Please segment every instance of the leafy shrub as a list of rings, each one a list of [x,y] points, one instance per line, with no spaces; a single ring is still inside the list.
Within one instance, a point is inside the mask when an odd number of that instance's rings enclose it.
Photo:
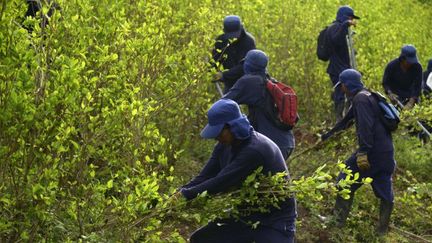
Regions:
[[[325,65],[314,56],[317,33],[334,18],[339,1],[257,1],[197,1],[88,0],[58,1],[62,9],[54,13],[45,29],[39,26],[40,19],[22,19],[26,9],[25,0],[1,1],[0,13],[0,239],[7,241],[109,241],[182,241],[187,232],[176,232],[175,227],[156,217],[134,224],[145,215],[149,215],[187,175],[174,174],[173,169],[187,173],[189,167],[177,168],[190,162],[206,158],[212,144],[198,139],[199,131],[206,121],[205,112],[217,96],[212,84],[208,64],[214,37],[221,32],[223,15],[236,14],[241,15],[247,29],[256,37],[259,48],[267,52],[270,57],[269,71],[278,79],[291,84],[299,94],[302,123],[299,127],[318,129],[331,117],[330,83],[325,72]],[[413,1],[366,0],[352,5],[361,18],[355,37],[359,67],[368,86],[378,89],[385,64],[398,54],[403,43],[412,43],[417,47],[422,61],[427,59],[432,51],[429,41],[431,31],[428,25],[429,13],[423,4]],[[307,182],[324,157],[332,161],[351,152],[339,144],[331,144],[322,150],[308,154],[307,159],[292,162],[289,167],[296,179],[303,178]],[[419,150],[414,152],[421,163],[402,164],[426,180],[430,177],[420,169],[428,163]],[[431,110],[413,110],[412,116],[428,119]],[[408,161],[412,154],[406,145],[399,161]],[[341,137],[342,143],[354,143],[352,132]],[[304,203],[314,211],[322,210],[319,205]],[[24,26],[34,26],[33,32],[28,33]],[[324,196],[325,205],[330,197]]]

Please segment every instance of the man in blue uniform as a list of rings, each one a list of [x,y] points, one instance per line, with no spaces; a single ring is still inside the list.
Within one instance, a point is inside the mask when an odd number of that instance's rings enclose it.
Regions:
[[[217,37],[213,53],[213,58],[215,62],[220,62],[225,70],[222,72],[218,72],[215,76],[216,81],[222,81],[225,86],[224,92],[225,94],[242,75],[243,77],[243,68],[242,61],[249,50],[255,49],[256,46],[254,37],[246,31],[239,16],[231,15],[225,17],[223,24],[224,26],[224,34]]]
[[[329,60],[329,64],[327,68],[327,72],[334,86],[338,81],[339,75],[343,70],[351,68],[349,53],[346,37],[348,34],[348,28],[353,25],[357,25],[355,19],[360,19],[358,16],[354,15],[354,12],[352,8],[348,6],[341,6],[338,10],[337,14],[336,19],[328,28],[328,37],[330,42],[333,49],[332,54]],[[350,104],[345,102],[345,96],[343,92],[339,86],[333,90],[332,97],[334,102],[334,106],[336,118],[336,122],[342,120],[344,109]]]
[[[213,104],[208,113],[208,125],[201,131],[201,137],[209,139],[213,138],[218,141],[208,161],[198,176],[182,187],[180,193],[188,200],[195,198],[198,194],[206,191],[211,194],[225,192],[235,187],[240,187],[246,178],[259,167],[263,167],[262,174],[286,172],[289,178],[288,170],[281,153],[276,144],[265,136],[253,130],[245,116],[241,114],[238,104],[228,99],[222,99]],[[294,242],[296,210],[295,198],[287,198],[278,208],[274,207],[267,213],[254,213],[239,220],[231,218],[214,221],[194,232],[190,238],[190,242],[258,242],[274,243],[283,242]],[[254,229],[244,222],[254,222],[259,221],[258,227]]]
[[[265,135],[278,145],[286,161],[294,149],[295,145],[295,139],[292,130],[283,129],[276,126],[267,114],[265,102],[268,102],[267,95],[271,95],[267,93],[265,81],[267,77],[266,70],[268,62],[268,58],[266,54],[259,50],[251,50],[246,55],[243,67],[245,75],[240,78],[229,91],[225,94],[224,98],[232,99],[233,100],[240,104],[247,104],[249,111],[248,117],[255,130]]]
[[[340,74],[340,85],[347,96],[352,99],[352,106],[344,118],[332,129],[321,137],[323,141],[327,139],[336,132],[344,129],[348,127],[351,120],[355,119],[357,138],[359,147],[345,163],[350,170],[354,173],[360,172],[359,183],[351,185],[351,197],[347,201],[338,195],[335,206],[335,215],[338,226],[343,226],[351,208],[355,191],[362,185],[360,182],[362,178],[371,177],[373,180],[371,185],[376,196],[381,199],[379,221],[377,229],[377,234],[383,234],[387,233],[390,220],[390,216],[393,208],[393,202],[394,198],[392,186],[392,175],[395,169],[396,163],[394,159],[394,149],[391,134],[385,127],[379,117],[380,110],[377,101],[365,87],[361,81],[361,74],[357,71],[353,69],[347,69]],[[338,180],[345,178],[346,174],[339,174]]]
[[[412,45],[404,45],[401,49],[401,53],[399,57],[393,60],[386,66],[382,82],[385,91],[391,100],[396,103],[398,101],[402,103],[405,109],[411,109],[418,100],[421,92],[422,78],[422,67],[418,60],[416,53],[416,48]]]

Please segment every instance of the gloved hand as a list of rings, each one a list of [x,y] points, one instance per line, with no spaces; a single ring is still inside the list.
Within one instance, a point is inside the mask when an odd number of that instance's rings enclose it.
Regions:
[[[367,155],[366,153],[358,153],[356,154],[357,160],[357,165],[358,167],[361,171],[365,171],[370,169],[370,165],[368,160]]]
[[[415,103],[415,99],[414,98],[410,98],[406,105],[404,107],[405,110],[409,110],[413,108]]]
[[[399,96],[389,91],[388,94],[389,99],[395,103],[396,103],[399,97],[397,97]]]
[[[220,72],[218,72],[213,75],[213,79],[212,82],[216,82],[221,81],[221,80],[223,76],[222,72],[218,71]]]

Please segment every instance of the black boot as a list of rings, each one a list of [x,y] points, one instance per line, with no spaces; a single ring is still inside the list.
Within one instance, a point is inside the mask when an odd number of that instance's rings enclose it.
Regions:
[[[383,235],[387,234],[390,221],[390,216],[392,212],[394,203],[389,201],[381,200],[380,206],[379,217],[379,221],[377,229],[377,234],[379,235]]]
[[[344,199],[338,195],[336,199],[336,201],[334,209],[335,222],[337,227],[344,227],[347,218],[351,209],[351,208],[353,201],[353,196],[352,194],[348,200],[346,200]]]

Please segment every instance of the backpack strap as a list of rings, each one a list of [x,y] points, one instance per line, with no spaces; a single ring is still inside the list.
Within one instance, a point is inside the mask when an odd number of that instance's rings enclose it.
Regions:
[[[378,117],[381,123],[385,128],[391,132],[397,129],[398,123],[400,122],[399,115],[395,107],[391,108],[392,106],[382,94],[378,92],[371,91],[372,96],[375,98],[376,105],[374,106],[378,113],[377,113],[379,117]],[[393,118],[389,119],[384,117],[387,113],[392,113]],[[385,109],[389,112],[384,112],[382,109],[380,102],[385,104]]]
[[[378,100],[375,96],[374,92],[368,89],[364,89],[358,92],[360,93],[367,96],[368,98],[368,100],[371,105],[373,110],[378,116],[378,120],[380,119],[379,116],[380,109],[378,104]],[[375,126],[375,123],[374,124]]]

